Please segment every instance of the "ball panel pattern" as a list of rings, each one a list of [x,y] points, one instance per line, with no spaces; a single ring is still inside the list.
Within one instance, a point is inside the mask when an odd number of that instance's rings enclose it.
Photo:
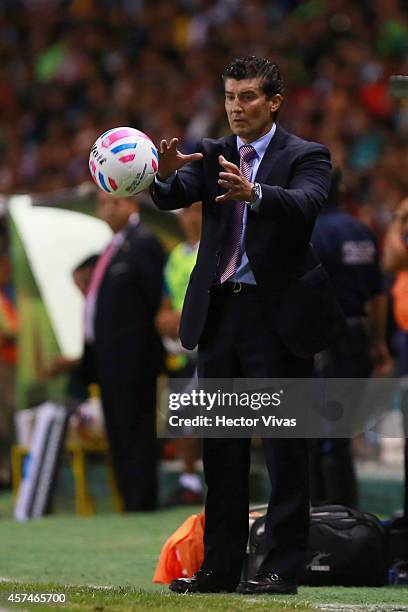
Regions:
[[[131,127],[120,127],[108,130],[99,137],[91,149],[89,161],[89,169],[94,182],[106,193],[118,196],[125,196],[129,197],[145,189],[151,184],[158,169],[158,153],[151,139],[141,131]]]

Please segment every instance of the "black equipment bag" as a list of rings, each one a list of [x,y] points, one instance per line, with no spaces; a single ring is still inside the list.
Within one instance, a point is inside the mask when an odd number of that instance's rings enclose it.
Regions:
[[[408,564],[408,518],[402,517],[393,520],[388,526],[388,566],[391,567],[398,563],[404,562]]]
[[[315,586],[341,585],[348,586],[381,586],[387,582],[387,542],[386,529],[374,515],[356,510],[340,505],[329,505],[312,508],[309,538],[310,557],[299,577],[300,584]],[[267,553],[267,549],[264,535],[265,527],[265,516],[258,516],[251,526],[248,544],[248,554],[244,570],[247,579],[253,577]],[[266,512],[266,507],[257,507],[256,513]]]

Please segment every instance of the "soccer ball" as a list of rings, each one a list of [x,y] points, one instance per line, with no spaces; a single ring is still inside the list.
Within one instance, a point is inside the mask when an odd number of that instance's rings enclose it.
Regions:
[[[117,127],[104,132],[96,141],[91,149],[89,159],[89,167],[93,180],[104,192],[113,196],[124,197],[129,197],[148,188],[154,179],[158,169],[158,153],[151,139],[141,131],[130,127]]]

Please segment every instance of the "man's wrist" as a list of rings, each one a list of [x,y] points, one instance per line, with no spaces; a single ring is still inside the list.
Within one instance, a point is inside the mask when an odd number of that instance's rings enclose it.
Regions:
[[[171,173],[165,176],[158,173],[157,172],[156,176],[159,182],[167,182],[170,177],[176,173]]]
[[[256,182],[252,183],[252,184],[250,200],[249,199],[248,203],[252,211],[257,212],[261,203],[262,199],[262,189],[260,184]]]
[[[174,172],[164,178],[165,177],[161,177],[157,172],[155,179],[160,183],[167,184],[171,184],[176,176],[177,175],[177,171],[174,171]]]

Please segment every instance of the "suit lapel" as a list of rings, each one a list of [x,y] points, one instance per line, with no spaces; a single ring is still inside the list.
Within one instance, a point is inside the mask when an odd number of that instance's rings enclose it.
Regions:
[[[130,235],[132,230],[137,234],[140,223],[135,226],[131,224],[127,225],[124,231],[123,241],[117,249],[110,262],[108,268],[114,263],[121,260],[121,259],[126,258],[126,255],[130,248]]]
[[[274,171],[279,172],[279,168],[274,163],[280,152],[286,145],[288,134],[278,123],[277,126],[276,131],[267,148],[257,172],[255,180],[259,183],[267,183]]]
[[[276,131],[266,150],[257,172],[255,180],[260,183],[266,183],[269,176],[275,171],[274,163],[280,152],[285,147],[289,135],[288,132],[277,123]],[[235,164],[239,167],[239,154],[237,148],[235,135],[228,135],[225,139],[222,145],[222,153],[227,160]],[[219,187],[218,189],[219,194],[223,192]]]
[[[279,176],[279,166],[275,164],[276,159],[278,158],[282,150],[286,145],[288,134],[278,123],[276,131],[264,155],[256,175],[256,181],[260,183],[277,182],[274,178],[275,173]],[[235,135],[229,135],[221,142],[220,153],[229,161],[235,164],[239,167],[239,154],[237,148]],[[229,226],[235,205],[235,201],[231,200],[220,204],[221,212],[220,235],[222,235],[225,228]],[[217,196],[225,192],[218,185]],[[219,166],[219,171],[221,170],[221,166]]]
[[[236,139],[236,135],[230,135],[225,138],[224,150],[223,154],[226,159],[231,162],[239,166],[239,154],[237,148]]]

